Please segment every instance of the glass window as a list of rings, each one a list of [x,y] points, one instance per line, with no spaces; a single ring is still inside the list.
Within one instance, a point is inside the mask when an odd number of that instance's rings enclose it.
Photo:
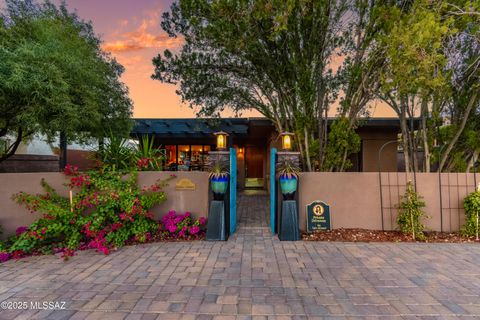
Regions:
[[[199,166],[202,164],[203,146],[201,145],[192,145],[191,148],[191,165],[194,166]]]
[[[177,149],[176,145],[165,145],[166,165],[166,169],[169,170],[176,170],[176,153]]]
[[[188,171],[190,166],[190,146],[188,145],[179,145],[178,148],[178,156],[177,160],[178,168],[179,171]]]

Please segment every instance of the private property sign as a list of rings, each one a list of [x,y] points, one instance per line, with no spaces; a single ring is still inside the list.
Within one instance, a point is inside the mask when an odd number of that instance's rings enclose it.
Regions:
[[[317,200],[306,206],[307,224],[307,231],[310,232],[324,230],[331,230],[331,224],[330,209],[329,205],[321,201]]]

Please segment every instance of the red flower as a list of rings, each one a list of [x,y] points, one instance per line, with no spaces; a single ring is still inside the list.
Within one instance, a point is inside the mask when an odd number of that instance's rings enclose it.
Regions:
[[[68,176],[78,175],[78,167],[76,166],[72,166],[71,164],[67,164],[64,169],[64,174]]]

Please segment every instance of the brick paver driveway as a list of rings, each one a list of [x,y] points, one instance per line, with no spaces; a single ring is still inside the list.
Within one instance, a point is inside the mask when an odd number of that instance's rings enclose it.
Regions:
[[[480,317],[480,245],[432,244],[366,244],[344,243],[282,242],[270,235],[267,225],[266,196],[241,196],[239,210],[240,220],[238,233],[227,242],[160,243],[124,248],[108,256],[103,256],[92,251],[81,253],[66,263],[53,256],[33,257],[0,265],[0,300],[23,302],[64,301],[66,310],[0,311],[0,319],[68,319],[219,319],[362,318],[395,319]]]

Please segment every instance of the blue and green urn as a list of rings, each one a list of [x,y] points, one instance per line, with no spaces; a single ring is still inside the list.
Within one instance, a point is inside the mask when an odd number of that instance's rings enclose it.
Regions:
[[[297,176],[293,175],[280,175],[279,182],[280,180],[280,186],[281,190],[284,200],[292,200],[295,198],[295,194],[297,190],[298,184],[298,180]]]
[[[211,188],[214,195],[214,199],[217,200],[223,200],[226,193],[228,189],[228,183],[229,179],[228,175],[224,175],[220,176],[212,176],[210,181],[211,185]]]

